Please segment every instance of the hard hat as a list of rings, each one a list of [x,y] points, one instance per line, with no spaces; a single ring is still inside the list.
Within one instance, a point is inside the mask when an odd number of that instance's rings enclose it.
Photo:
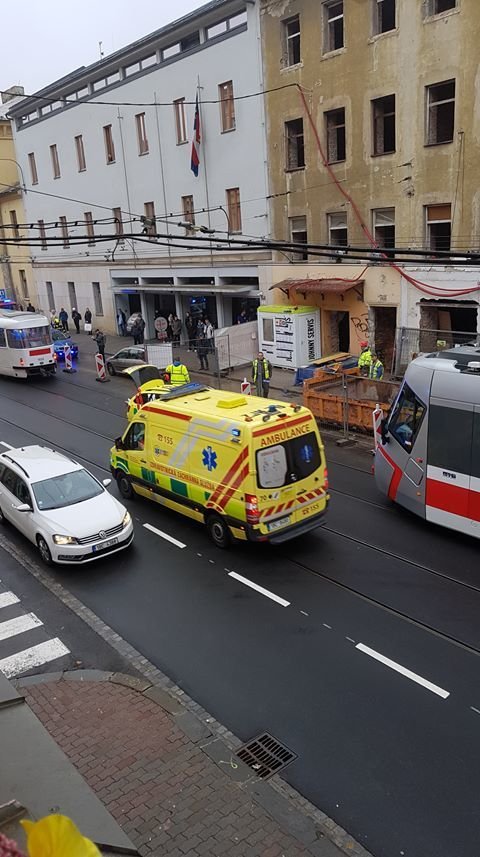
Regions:
[[[360,342],[360,347],[362,347],[363,348],[368,346],[368,342],[364,340]]]

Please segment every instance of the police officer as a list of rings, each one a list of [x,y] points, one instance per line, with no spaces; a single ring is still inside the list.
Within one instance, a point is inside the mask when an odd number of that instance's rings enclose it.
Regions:
[[[372,351],[367,341],[363,341],[359,343],[362,349],[362,350],[358,360],[358,366],[360,370],[360,374],[368,376],[372,360]]]
[[[384,373],[384,368],[383,364],[379,359],[376,353],[372,351],[371,357],[371,361],[368,372],[368,376],[370,380],[382,380]]]
[[[190,376],[187,368],[179,359],[175,359],[171,364],[166,367],[166,373],[169,377],[169,382],[170,384],[179,386],[190,382]]]
[[[258,396],[268,398],[269,392],[269,388],[272,372],[272,368],[270,362],[264,357],[263,352],[259,352],[257,358],[254,359],[252,365],[252,378],[256,388],[256,393]]]

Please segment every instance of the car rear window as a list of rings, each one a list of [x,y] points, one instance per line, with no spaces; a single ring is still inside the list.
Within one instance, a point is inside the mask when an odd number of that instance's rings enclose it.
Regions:
[[[308,477],[318,469],[321,463],[321,456],[317,435],[313,431],[287,441],[257,450],[256,455],[257,483],[260,488],[279,488]]]

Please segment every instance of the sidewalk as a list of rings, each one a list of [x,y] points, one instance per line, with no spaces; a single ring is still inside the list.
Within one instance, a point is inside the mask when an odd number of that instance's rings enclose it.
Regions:
[[[37,676],[19,680],[16,685],[30,707],[138,849],[140,855],[164,857],[294,857],[341,857],[345,854],[366,856],[365,850],[321,813],[324,823],[316,823],[268,783],[258,780],[254,772],[235,757],[227,745],[171,695],[145,680],[91,670]],[[329,835],[343,839],[341,851],[330,839]]]

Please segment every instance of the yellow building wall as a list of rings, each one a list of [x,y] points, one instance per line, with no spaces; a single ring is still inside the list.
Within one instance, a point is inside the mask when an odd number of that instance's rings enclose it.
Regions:
[[[31,251],[28,245],[4,244],[3,238],[11,240],[13,236],[13,230],[9,228],[11,221],[11,212],[15,211],[18,224],[25,224],[26,218],[21,192],[21,178],[16,162],[15,151],[10,123],[5,120],[0,120],[0,256],[4,261],[0,265],[0,288],[11,292],[10,283],[13,287],[13,296],[24,308],[30,300],[36,308],[37,295],[31,261]],[[24,272],[27,286],[25,291],[22,280],[21,271]],[[28,238],[27,231],[20,229],[20,237]]]

